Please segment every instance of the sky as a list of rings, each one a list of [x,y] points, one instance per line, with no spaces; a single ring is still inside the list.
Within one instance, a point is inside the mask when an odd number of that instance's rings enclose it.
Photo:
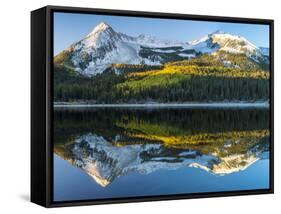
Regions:
[[[55,55],[67,48],[72,44],[84,38],[97,25],[101,22],[105,22],[111,26],[116,32],[121,32],[131,36],[137,36],[141,34],[146,34],[157,37],[157,38],[166,40],[191,41],[195,39],[199,39],[208,34],[218,30],[244,37],[254,44],[259,47],[269,47],[269,25],[246,24],[202,21],[178,20],[153,18],[131,17],[87,14],[71,13],[64,13],[54,12],[54,53]]]

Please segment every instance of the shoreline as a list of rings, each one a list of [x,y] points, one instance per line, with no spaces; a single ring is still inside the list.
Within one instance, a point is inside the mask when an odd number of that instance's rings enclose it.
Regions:
[[[213,103],[154,103],[148,104],[150,103],[144,104],[56,104],[54,103],[53,107],[56,108],[269,108],[269,102],[215,102]]]

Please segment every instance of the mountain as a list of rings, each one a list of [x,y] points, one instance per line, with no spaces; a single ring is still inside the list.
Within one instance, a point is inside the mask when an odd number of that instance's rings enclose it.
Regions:
[[[222,32],[215,32],[200,39],[189,42],[185,42],[162,40],[152,36],[143,34],[135,37],[124,34],[116,31],[106,23],[103,22],[98,25],[84,38],[73,44],[68,48],[55,56],[54,61],[55,65],[62,65],[67,68],[71,68],[80,74],[91,76],[101,73],[114,64],[154,65],[162,65],[168,62],[193,58],[203,54],[210,54],[215,55],[221,52],[229,54],[242,54],[255,63],[268,64],[268,57],[265,53],[265,49],[261,49],[252,44],[246,39],[242,37],[229,34]],[[226,63],[231,66],[231,61]]]
[[[181,44],[176,42],[163,41],[147,35],[141,35],[137,37],[132,37],[122,33],[119,33],[114,30],[106,23],[102,22],[93,29],[86,37],[70,46],[70,47],[57,55],[54,60],[55,64],[62,64],[69,67],[74,68],[77,72],[88,75],[94,75],[103,72],[106,68],[112,64],[137,64],[158,65],[164,63],[164,59],[160,55],[162,53],[169,54],[175,52],[174,47],[182,49]],[[178,57],[181,58],[189,58],[187,57]]]
[[[231,53],[244,54],[250,57],[256,58],[260,57],[264,57],[260,49],[250,42],[245,38],[240,36],[234,35],[220,31],[216,31],[198,40],[195,40],[189,43],[196,51],[199,51],[205,53],[212,53],[218,50],[227,52]]]

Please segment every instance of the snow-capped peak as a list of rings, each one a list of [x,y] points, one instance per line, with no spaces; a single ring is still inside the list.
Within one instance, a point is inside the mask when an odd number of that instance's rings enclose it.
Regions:
[[[200,39],[189,42],[190,45],[197,51],[199,51],[203,53],[216,53],[214,52],[218,50],[225,51],[231,53],[243,53],[250,57],[253,56],[256,58],[258,57],[262,57],[262,54],[258,47],[253,44],[245,38],[241,36],[235,35],[218,30],[218,31],[213,32],[205,36]]]
[[[90,36],[97,33],[104,31],[104,30],[109,29],[113,30],[106,22],[102,22],[100,23],[87,35]]]
[[[211,37],[214,43],[216,43],[220,46],[220,50],[221,50],[233,53],[244,53],[249,56],[254,55],[262,56],[261,55],[261,54],[257,46],[256,46],[249,41],[245,38],[241,36],[234,35],[227,33],[223,33],[225,34],[213,34]]]
[[[102,22],[96,26],[81,42],[84,49],[85,51],[89,53],[93,48],[97,48],[101,47],[106,46],[106,47],[111,46],[117,41],[121,39],[120,38],[119,34],[112,29],[107,23],[103,22]],[[80,44],[76,47],[80,48]]]
[[[206,42],[208,40],[214,35],[222,34],[226,34],[225,32],[220,30],[217,30],[213,32],[206,35],[199,39],[193,40],[188,42],[188,44],[192,45],[196,45],[202,42]]]
[[[235,35],[228,33],[215,33],[210,36],[213,38],[215,38],[223,40],[232,40],[238,42],[242,43],[239,45],[249,45],[254,48],[258,48],[257,47],[246,39],[244,37]]]
[[[226,32],[221,30],[217,30],[213,32],[208,35],[221,34],[226,34]]]

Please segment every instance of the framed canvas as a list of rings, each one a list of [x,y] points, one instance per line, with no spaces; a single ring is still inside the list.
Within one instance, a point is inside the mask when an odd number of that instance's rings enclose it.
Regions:
[[[31,201],[46,207],[149,201],[273,193],[273,20],[129,11],[48,6],[31,12]]]

